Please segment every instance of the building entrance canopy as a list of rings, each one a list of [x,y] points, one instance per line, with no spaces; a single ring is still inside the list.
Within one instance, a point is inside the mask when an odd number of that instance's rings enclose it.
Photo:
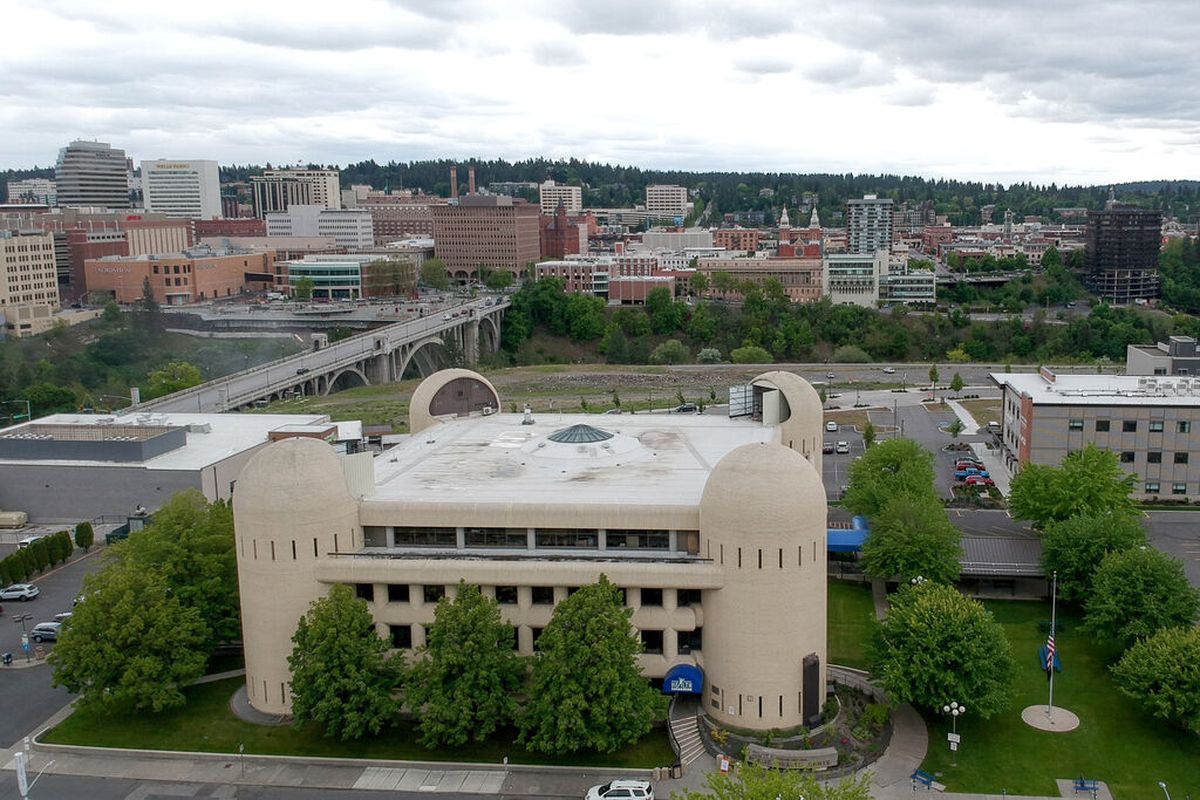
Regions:
[[[663,678],[662,689],[663,694],[693,694],[698,695],[702,693],[703,685],[703,672],[699,667],[689,664],[680,664],[671,668]]]

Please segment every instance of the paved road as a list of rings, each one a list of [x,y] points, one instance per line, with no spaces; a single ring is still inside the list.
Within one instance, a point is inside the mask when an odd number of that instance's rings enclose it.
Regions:
[[[30,581],[40,588],[39,597],[27,602],[3,601],[4,614],[0,621],[0,652],[14,652],[14,658],[20,657],[22,625],[13,623],[14,615],[31,614],[32,618],[26,622],[26,627],[31,628],[38,623],[52,621],[56,614],[71,611],[74,599],[79,593],[84,575],[97,571],[101,565],[100,548],[93,548],[91,554],[74,556],[68,564],[43,575],[35,577]],[[0,553],[0,558],[12,549],[4,548]],[[48,650],[53,646],[47,642],[43,644]]]
[[[1182,560],[1187,577],[1193,586],[1200,588],[1200,511],[1159,511],[1146,514],[1146,529],[1151,544],[1158,549]]]
[[[44,800],[63,798],[87,798],[91,800],[162,800],[182,798],[220,798],[224,800],[337,800],[343,798],[397,798],[401,800],[428,799],[429,793],[416,792],[353,790],[235,785],[231,784],[203,784],[46,774],[39,780],[29,797]],[[0,800],[20,800],[14,772],[0,772]],[[495,800],[496,795],[455,794],[456,800]]]

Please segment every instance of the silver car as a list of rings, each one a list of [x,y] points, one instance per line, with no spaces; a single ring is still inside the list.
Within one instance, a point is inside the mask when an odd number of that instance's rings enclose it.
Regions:
[[[59,633],[62,623],[56,622],[44,622],[36,625],[30,632],[30,637],[34,642],[39,643],[46,641],[57,641]]]
[[[14,600],[27,601],[36,598],[40,592],[37,586],[30,584],[14,584],[0,590],[0,600]]]

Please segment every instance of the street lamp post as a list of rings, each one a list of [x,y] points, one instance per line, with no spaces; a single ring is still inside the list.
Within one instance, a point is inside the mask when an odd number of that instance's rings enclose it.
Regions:
[[[1159,781],[1158,785],[1162,790],[1167,800],[1171,800],[1171,797],[1167,788],[1167,784],[1163,781]]]
[[[957,733],[957,718],[961,715],[965,713],[965,706],[961,705],[955,701],[951,701],[948,705],[943,705],[943,712],[951,715],[952,721],[952,733],[948,736],[950,747],[952,754],[952,766],[957,766],[957,752],[960,741],[960,737]]]

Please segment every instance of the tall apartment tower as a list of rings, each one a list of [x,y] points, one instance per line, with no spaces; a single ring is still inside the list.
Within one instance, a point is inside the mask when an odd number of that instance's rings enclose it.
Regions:
[[[55,176],[58,204],[63,207],[130,208],[126,154],[123,150],[114,148],[109,143],[75,140],[59,151]]]
[[[221,202],[218,163],[212,160],[193,160],[181,161],[161,160],[143,161],[141,165],[144,208],[150,212],[160,212],[172,218],[199,219],[213,219],[221,216]]]
[[[670,218],[686,216],[688,203],[688,191],[686,187],[671,185],[647,185],[645,192],[647,213],[653,218]]]
[[[555,214],[560,203],[560,201],[568,215],[579,215],[582,210],[582,188],[578,186],[560,185],[551,179],[539,184],[539,196],[541,213],[551,215]]]
[[[1084,263],[1087,282],[1090,288],[1104,299],[1119,303],[1126,303],[1159,296],[1159,278],[1158,269],[1161,240],[1162,217],[1160,212],[1117,203],[1111,194],[1104,210],[1088,212],[1085,258]]]
[[[893,203],[892,199],[881,199],[874,195],[864,195],[863,199],[854,199],[847,202],[845,214],[847,233],[847,253],[871,255],[880,250],[890,250],[894,235],[895,227]]]

